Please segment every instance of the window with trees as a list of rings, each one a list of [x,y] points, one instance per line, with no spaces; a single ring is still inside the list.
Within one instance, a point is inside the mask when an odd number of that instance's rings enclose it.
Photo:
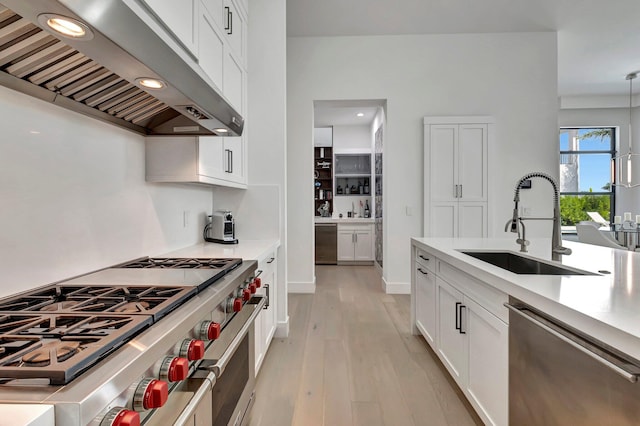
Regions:
[[[612,185],[612,159],[615,155],[615,128],[600,128],[561,128],[559,136],[560,158],[560,207],[563,226],[572,226],[581,221],[591,220],[586,212],[597,212],[604,218],[611,222],[614,215],[615,197],[614,185]]]

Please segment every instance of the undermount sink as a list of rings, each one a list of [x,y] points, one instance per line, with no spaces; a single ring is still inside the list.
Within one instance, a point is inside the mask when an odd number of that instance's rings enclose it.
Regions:
[[[495,251],[466,251],[460,250],[461,253],[468,255],[485,262],[517,274],[542,275],[597,275],[590,272],[572,269],[540,261],[511,252]]]

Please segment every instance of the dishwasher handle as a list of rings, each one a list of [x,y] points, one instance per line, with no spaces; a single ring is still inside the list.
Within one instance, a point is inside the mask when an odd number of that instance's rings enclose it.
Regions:
[[[593,359],[604,366],[610,369],[630,382],[635,384],[638,380],[638,373],[629,371],[625,367],[624,363],[621,361],[617,363],[605,358],[589,349],[587,346],[593,346],[597,348],[598,346],[558,326],[553,327],[542,322],[530,315],[527,314],[517,307],[508,303],[502,304],[512,312],[529,321],[539,327]],[[572,338],[567,337],[568,333]]]

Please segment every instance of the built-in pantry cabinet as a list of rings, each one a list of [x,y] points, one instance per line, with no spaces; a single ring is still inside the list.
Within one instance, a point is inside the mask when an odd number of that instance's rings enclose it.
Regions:
[[[247,79],[246,57],[247,11],[246,4],[232,0],[190,0],[186,2],[175,2],[164,0],[144,0],[151,10],[180,41],[195,59],[202,72],[237,111],[246,119]],[[146,180],[153,182],[191,182],[243,188],[247,185],[246,169],[247,137],[245,133],[239,137],[148,137],[146,143]]]
[[[508,425],[508,315],[503,305],[507,300],[507,295],[500,292],[443,261],[427,251],[413,245],[412,250],[412,298],[415,326],[435,352],[476,411],[487,425]]]
[[[489,139],[493,134],[492,117],[477,117],[424,117],[424,209],[425,215],[424,224],[425,236],[440,237],[488,237],[488,151]]]

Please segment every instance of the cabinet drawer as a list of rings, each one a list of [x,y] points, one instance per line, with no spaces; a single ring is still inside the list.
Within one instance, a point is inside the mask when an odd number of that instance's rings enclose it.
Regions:
[[[502,305],[508,301],[508,295],[474,278],[470,275],[442,261],[439,266],[438,275],[452,285],[456,287],[488,311],[499,318],[504,322],[508,324],[508,310]]]
[[[416,249],[416,255],[415,259],[416,263],[421,265],[433,272],[435,271],[436,258],[431,254],[425,251],[420,249]]]

